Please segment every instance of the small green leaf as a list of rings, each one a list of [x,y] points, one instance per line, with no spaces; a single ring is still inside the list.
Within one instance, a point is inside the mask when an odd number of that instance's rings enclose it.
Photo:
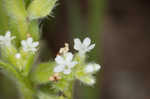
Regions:
[[[55,65],[55,63],[51,62],[52,63],[48,62],[50,63],[42,63],[38,65],[35,69],[35,70],[32,71],[31,76],[30,76],[32,81],[36,84],[40,84],[49,82],[49,77],[53,75],[53,68]]]

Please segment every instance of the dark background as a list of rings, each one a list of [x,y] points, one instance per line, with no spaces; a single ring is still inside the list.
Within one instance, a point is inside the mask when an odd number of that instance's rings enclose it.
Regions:
[[[150,12],[149,14],[150,8],[150,1],[148,0],[109,0],[108,2],[107,15],[105,16],[104,33],[104,66],[104,78],[102,92],[102,99],[150,99],[150,66],[149,67],[150,61],[150,27]]]

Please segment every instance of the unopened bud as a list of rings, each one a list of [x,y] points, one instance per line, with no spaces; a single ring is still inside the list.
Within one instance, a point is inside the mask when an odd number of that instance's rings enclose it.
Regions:
[[[29,18],[30,20],[42,18],[47,16],[48,14],[49,16],[49,12],[50,14],[55,6],[57,0],[33,0],[29,6],[28,9]]]

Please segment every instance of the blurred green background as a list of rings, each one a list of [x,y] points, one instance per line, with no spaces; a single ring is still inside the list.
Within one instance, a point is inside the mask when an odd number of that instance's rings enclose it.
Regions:
[[[77,37],[82,39],[88,36],[93,40],[93,43],[96,43],[96,48],[90,53],[89,54],[89,60],[95,61],[101,64],[102,64],[103,59],[102,48],[102,38],[101,33],[103,30],[103,24],[105,3],[104,0],[59,0],[56,7],[49,17],[39,20],[42,33],[41,35],[42,37],[42,41],[46,44],[43,44],[41,53],[40,58],[41,61],[48,60],[52,58],[54,58],[60,47],[64,46],[64,42],[68,42],[70,45],[72,49],[73,39],[73,38]],[[91,88],[82,84],[77,82],[75,86],[75,90],[74,95],[75,99],[99,99],[101,91],[102,73],[103,70],[96,75],[97,77],[97,84],[93,87]],[[18,99],[19,96],[14,84],[13,81],[8,78],[1,73],[0,74],[0,99]],[[3,8],[2,2],[0,2],[0,7],[1,5],[0,12],[0,28],[3,27],[7,30],[7,21],[4,22],[4,19],[7,19],[7,16],[5,16]],[[0,29],[0,33],[5,33],[5,31]]]

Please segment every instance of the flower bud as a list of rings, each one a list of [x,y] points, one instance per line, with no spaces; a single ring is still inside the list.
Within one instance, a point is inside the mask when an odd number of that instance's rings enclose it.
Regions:
[[[23,39],[27,38],[25,36],[26,32],[27,34],[28,28],[28,23],[26,19],[27,19],[27,12],[25,8],[25,6],[23,0],[3,0],[4,9],[6,13],[9,18],[8,23],[9,28],[16,36],[18,40]]]
[[[51,14],[51,12],[55,6],[57,0],[33,0],[29,6],[28,9],[28,15],[30,16],[28,16],[30,20],[42,18],[47,16],[47,14],[48,16],[50,12]]]
[[[96,81],[95,80],[92,76],[86,76],[88,77],[83,77],[79,79],[80,81],[86,84],[91,86],[95,84]]]
[[[93,63],[92,65],[91,63],[87,65],[84,70],[85,73],[93,73],[98,71],[99,69],[100,71],[101,66],[98,64]]]

